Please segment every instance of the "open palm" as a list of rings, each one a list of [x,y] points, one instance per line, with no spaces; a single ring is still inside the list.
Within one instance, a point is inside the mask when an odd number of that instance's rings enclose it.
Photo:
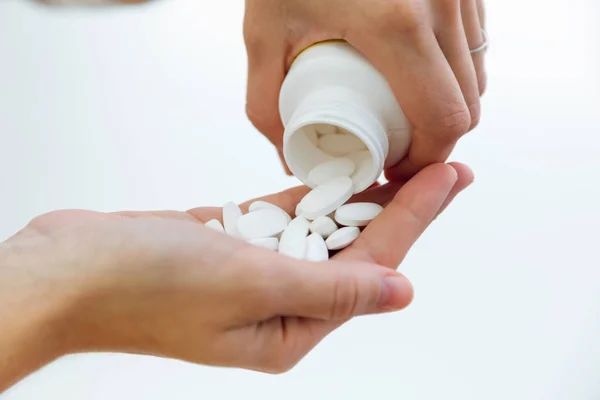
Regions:
[[[366,228],[355,242],[325,263],[316,263],[292,259],[227,236],[203,227],[206,220],[221,219],[221,208],[204,207],[182,212],[171,211],[100,213],[74,210],[55,212],[37,218],[11,240],[35,236],[50,237],[70,262],[61,264],[61,278],[70,289],[77,281],[85,295],[79,298],[68,319],[69,329],[78,338],[66,347],[68,352],[89,351],[117,351],[165,356],[209,365],[232,366],[279,373],[292,367],[327,334],[352,316],[401,309],[412,300],[412,288],[406,279],[394,271],[423,231],[457,194],[471,183],[473,176],[468,167],[460,164],[436,164],[425,169],[407,183],[396,182],[374,187],[356,196],[351,200],[375,202],[385,206],[383,212]],[[277,205],[291,214],[309,188],[298,187],[259,199]],[[395,290],[384,295],[381,281],[389,277],[394,279]],[[250,201],[240,206],[245,213]]]

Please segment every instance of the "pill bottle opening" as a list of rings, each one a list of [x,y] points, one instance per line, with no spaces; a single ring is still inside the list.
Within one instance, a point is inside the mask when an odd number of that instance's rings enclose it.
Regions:
[[[362,134],[357,127],[338,123],[320,123],[308,123],[297,126],[288,126],[284,135],[288,139],[284,141],[284,156],[289,168],[296,177],[309,187],[314,187],[307,179],[310,171],[319,164],[340,157],[350,158],[355,164],[355,170],[351,177],[354,183],[354,192],[359,193],[371,186],[379,177],[383,169],[384,151],[374,142],[369,140],[369,135]],[[334,151],[330,153],[323,151],[320,146],[324,137],[329,135],[351,135],[359,140],[362,144],[361,149],[356,149],[348,153]]]

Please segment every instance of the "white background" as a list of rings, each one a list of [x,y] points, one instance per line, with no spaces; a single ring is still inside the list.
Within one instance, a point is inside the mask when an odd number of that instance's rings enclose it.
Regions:
[[[126,355],[86,355],[64,358],[35,374],[1,396],[3,400],[48,399],[316,399],[453,399],[600,400],[600,160],[600,3],[596,0],[504,0],[488,3],[488,21],[492,46],[488,54],[489,88],[483,103],[484,116],[480,127],[463,140],[452,158],[472,165],[477,181],[422,238],[401,268],[415,283],[417,295],[412,307],[398,314],[357,319],[330,336],[292,372],[279,376],[202,367],[174,361]],[[25,1],[0,0],[0,238],[6,238],[38,214],[58,208],[88,208],[97,210],[187,208],[250,198],[295,185],[294,179],[283,177],[273,148],[249,125],[244,114],[246,63],[241,33],[242,1],[169,0],[118,11],[101,10],[56,12]]]

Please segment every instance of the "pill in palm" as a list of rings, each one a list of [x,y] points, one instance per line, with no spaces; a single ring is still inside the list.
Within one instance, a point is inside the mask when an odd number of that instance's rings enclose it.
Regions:
[[[250,212],[256,211],[262,209],[269,208],[278,207],[270,203],[264,201],[258,200],[253,202],[249,205],[248,210]]]
[[[288,224],[287,215],[279,210],[268,208],[264,208],[246,214],[239,217],[237,221],[237,230],[240,237],[247,240],[277,236],[285,230]]]
[[[212,219],[214,220],[211,220],[206,223],[205,224],[206,227],[212,229],[221,233],[225,233],[224,228],[220,221],[216,219]]]
[[[313,233],[306,238],[306,252],[305,259],[309,261],[316,261],[314,262],[327,261],[329,258],[329,252],[327,248],[326,244],[324,240],[319,234]]]
[[[308,219],[313,220],[320,216],[324,216],[329,214],[334,211],[350,199],[353,193],[354,186],[352,180],[347,177],[339,177],[330,180],[316,187],[303,198],[300,203],[301,215]]]
[[[320,216],[313,221],[310,226],[310,231],[315,234],[319,235],[325,239],[338,229],[338,227],[332,219],[327,216]]]
[[[253,245],[259,247],[265,248],[270,250],[277,251],[279,246],[279,240],[276,238],[271,237],[267,238],[262,238],[249,240],[248,242]]]
[[[314,167],[308,174],[307,181],[314,187],[322,184],[334,178],[343,176],[350,177],[353,173],[355,169],[355,165],[353,161],[347,158],[336,158],[336,159],[322,163]]]
[[[281,235],[279,243],[279,253],[291,257],[299,259],[304,259],[306,252],[306,239],[308,235],[310,222],[302,217],[297,217],[291,221]]]
[[[320,138],[319,143],[319,148],[325,152],[333,156],[344,156],[351,153],[366,149],[364,143],[354,135],[347,133],[343,134],[327,135]]]
[[[335,220],[341,225],[353,227],[361,227],[365,226],[379,215],[383,209],[379,204],[373,203],[354,203],[342,205],[335,213]]]
[[[237,229],[237,222],[238,218],[242,216],[242,212],[238,205],[232,202],[227,202],[223,207],[222,212],[223,224],[225,232],[229,235],[235,237],[239,237]]]
[[[257,211],[263,209],[271,209],[276,210],[283,214],[286,218],[288,222],[288,224],[291,220],[291,218],[287,212],[281,208],[273,204],[263,201],[258,200],[250,204],[250,205],[248,209],[250,213],[251,212]]]
[[[331,250],[340,250],[347,247],[359,237],[360,233],[360,229],[357,227],[345,227],[336,231],[330,235],[326,241],[327,248]]]

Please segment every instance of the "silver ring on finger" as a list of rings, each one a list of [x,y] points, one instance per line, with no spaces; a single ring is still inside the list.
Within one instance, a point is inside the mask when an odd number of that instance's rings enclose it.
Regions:
[[[485,29],[481,28],[481,30],[483,38],[483,43],[478,47],[469,51],[471,52],[469,53],[473,54],[481,52],[485,50],[489,47],[489,42],[488,35]]]

